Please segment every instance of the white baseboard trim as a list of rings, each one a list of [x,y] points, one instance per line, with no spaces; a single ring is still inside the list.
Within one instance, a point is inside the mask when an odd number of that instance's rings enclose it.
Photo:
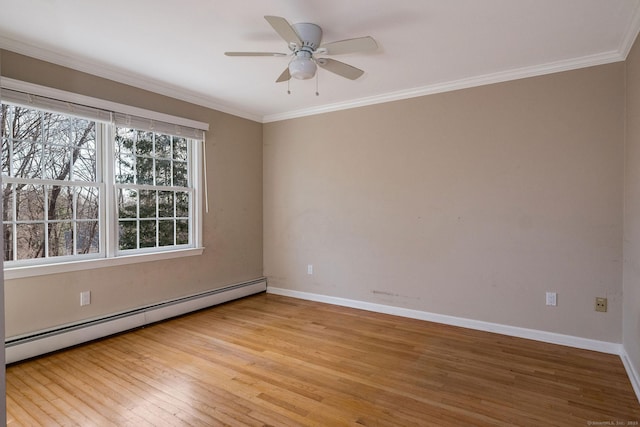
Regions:
[[[640,376],[635,368],[622,344],[584,338],[544,331],[518,327],[451,316],[392,306],[323,295],[268,286],[267,293],[359,309],[444,324],[489,332],[571,347],[618,355],[621,359],[638,401],[640,402]]]
[[[216,305],[236,299],[265,291],[267,286],[266,279],[262,278],[244,282],[205,292],[171,300],[101,317],[15,337],[8,338],[5,343],[6,364],[12,363],[41,355],[150,324],[173,317]]]
[[[623,348],[620,355],[622,361],[628,376],[637,398],[640,403],[640,377],[638,373],[630,359],[625,349]]]
[[[622,344],[596,340],[549,332],[463,318],[380,304],[323,295],[268,286],[267,293],[326,303],[370,311],[461,327],[506,335],[577,348],[596,351],[609,354],[622,355],[624,350]]]

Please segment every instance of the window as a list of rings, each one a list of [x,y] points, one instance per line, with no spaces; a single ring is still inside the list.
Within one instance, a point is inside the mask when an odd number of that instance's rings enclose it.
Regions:
[[[192,194],[190,172],[191,166],[188,140],[184,138],[126,128],[117,127],[115,139],[115,178],[117,193],[118,221],[118,247],[122,250],[188,245],[190,237],[189,231],[191,220],[190,209]]]
[[[185,127],[127,114],[98,111],[94,107],[74,106],[67,102],[9,91],[9,100],[3,100],[1,106],[2,173],[4,258],[5,268],[72,263],[76,261],[101,260],[166,253],[201,247],[198,190],[200,178],[200,142],[203,138],[203,131],[185,132]],[[72,108],[72,114],[60,110]],[[3,88],[3,98],[8,98]]]
[[[2,104],[3,227],[5,247],[5,261],[14,261],[82,255],[100,253],[101,244],[99,223],[100,215],[100,197],[97,158],[96,122],[48,112],[11,105]]]

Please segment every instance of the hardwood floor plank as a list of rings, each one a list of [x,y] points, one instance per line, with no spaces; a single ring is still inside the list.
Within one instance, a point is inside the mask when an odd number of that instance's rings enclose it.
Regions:
[[[10,409],[16,408],[16,412],[9,411],[8,419],[12,419],[16,422],[22,425],[28,424],[37,425],[47,425],[55,422],[46,411],[41,408],[37,403],[39,399],[34,398],[34,394],[33,389],[28,386],[18,378],[7,378],[7,395],[8,393],[7,405],[12,404]],[[29,418],[22,418],[20,414],[27,414]]]
[[[15,427],[20,426],[29,426],[38,425],[37,420],[31,414],[28,410],[24,408],[20,405],[19,400],[15,400],[13,397],[8,395],[6,399],[7,407],[12,407],[12,412],[7,414],[7,426],[11,426]]]
[[[7,367],[7,404],[9,425],[216,426],[353,426],[512,426],[583,426],[590,422],[640,422],[640,407],[621,362],[616,356],[466,329],[267,294],[260,294],[33,360]]]

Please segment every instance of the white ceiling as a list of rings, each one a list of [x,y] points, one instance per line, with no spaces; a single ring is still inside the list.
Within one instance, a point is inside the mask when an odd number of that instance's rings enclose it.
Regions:
[[[640,0],[241,0],[0,0],[0,47],[259,121],[265,122],[547,73],[624,60],[640,28]],[[283,16],[291,23],[312,21],[324,29],[323,42],[370,35],[379,43],[379,50],[373,53],[343,55],[335,58],[366,71],[360,79],[351,81],[323,70],[319,71],[319,96],[315,95],[315,80],[291,81],[291,94],[287,95],[287,84],[274,82],[287,65],[288,57],[225,57],[224,51],[267,51],[289,53],[286,45],[264,19],[264,15]]]

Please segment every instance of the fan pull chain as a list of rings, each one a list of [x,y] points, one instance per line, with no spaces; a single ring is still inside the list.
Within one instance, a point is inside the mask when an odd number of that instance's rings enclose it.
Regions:
[[[315,95],[318,96],[319,96],[319,73],[316,73],[316,88]],[[288,80],[287,81],[287,94],[290,95],[291,95],[290,85],[291,79],[290,79]]]

